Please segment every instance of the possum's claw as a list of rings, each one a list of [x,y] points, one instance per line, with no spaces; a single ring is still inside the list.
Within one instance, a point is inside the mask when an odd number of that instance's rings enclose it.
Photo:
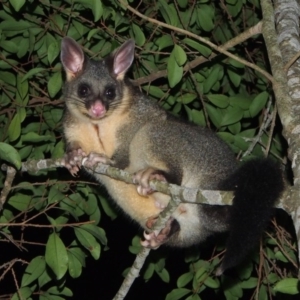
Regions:
[[[167,182],[166,181],[165,177],[162,173],[162,172],[156,169],[152,168],[147,168],[139,171],[135,173],[133,178],[133,182],[138,185],[137,187],[137,191],[140,195],[145,196],[146,196],[154,192],[154,190],[149,186],[150,181],[155,179],[158,180]]]
[[[172,234],[172,223],[174,219],[170,218],[163,229],[159,231],[154,231],[150,233],[144,232],[144,236],[145,240],[141,241],[141,245],[147,248],[156,249],[163,244],[167,242],[169,238]],[[153,219],[151,223],[152,224],[154,224]]]
[[[74,149],[70,150],[67,152],[62,160],[62,164],[66,167],[73,176],[76,176],[78,172],[81,167],[83,158],[86,157],[86,153],[80,148],[78,149]]]
[[[92,168],[99,163],[105,164],[112,165],[114,164],[113,160],[112,160],[106,156],[106,155],[93,152],[92,151],[89,155],[84,158],[83,162],[85,167]]]
[[[92,152],[88,155],[80,148],[76,149],[72,149],[67,152],[62,160],[62,164],[68,169],[73,176],[76,176],[83,163],[86,167],[90,168],[94,167],[97,163],[109,164],[112,165],[113,161],[103,154],[100,154]]]

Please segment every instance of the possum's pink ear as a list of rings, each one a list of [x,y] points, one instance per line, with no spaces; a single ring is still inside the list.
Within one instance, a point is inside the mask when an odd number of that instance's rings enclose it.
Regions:
[[[134,59],[134,54],[135,44],[133,40],[129,40],[124,43],[116,51],[113,55],[113,72],[117,79],[122,80],[124,77],[127,71],[130,67]]]
[[[76,77],[79,72],[83,69],[83,65],[85,57],[83,52],[80,46],[73,39],[69,37],[66,37],[62,39],[61,48],[61,61],[65,70],[67,79],[69,81]]]

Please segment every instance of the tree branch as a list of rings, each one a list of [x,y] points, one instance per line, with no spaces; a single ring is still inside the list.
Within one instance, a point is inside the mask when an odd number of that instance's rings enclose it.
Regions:
[[[154,180],[150,182],[150,187],[155,191],[163,193],[169,195],[175,195],[180,198],[181,202],[190,203],[204,203],[214,205],[229,205],[232,203],[233,193],[232,191],[219,191],[205,190],[182,187],[174,184],[170,184],[160,181]],[[120,169],[99,163],[91,170],[94,172],[100,174],[106,175],[114,179],[122,181],[129,184],[134,184],[132,174]],[[26,162],[22,163],[21,172],[37,172],[42,170],[60,167],[65,167],[60,159],[44,159],[42,160],[30,160]],[[84,158],[81,165],[85,166],[85,160]]]

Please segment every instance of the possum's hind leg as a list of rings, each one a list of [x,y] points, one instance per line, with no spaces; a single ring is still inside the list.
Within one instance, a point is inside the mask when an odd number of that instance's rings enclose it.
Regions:
[[[144,232],[144,236],[145,240],[141,242],[142,246],[153,249],[157,249],[161,245],[166,243],[173,234],[179,231],[179,224],[174,218],[170,218],[167,222],[162,230],[158,231],[156,230],[150,233]],[[140,195],[145,196],[154,193],[154,192],[150,186],[149,181],[154,180],[167,181],[165,177],[165,173],[162,171],[150,167],[145,169],[141,170],[134,174],[134,178],[133,180],[137,185],[137,191]],[[161,199],[166,198],[159,193],[157,193],[155,205],[162,210],[166,207],[167,203]],[[152,228],[156,222],[158,217],[154,216],[149,218],[146,223],[147,228]]]

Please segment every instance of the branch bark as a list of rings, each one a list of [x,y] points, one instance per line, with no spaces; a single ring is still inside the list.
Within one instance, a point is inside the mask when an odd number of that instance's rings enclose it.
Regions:
[[[293,187],[286,191],[285,209],[290,213],[294,223],[298,242],[298,250],[300,247],[300,196],[300,141],[299,137],[300,127],[300,96],[299,92],[300,88],[300,60],[293,62],[297,54],[300,50],[299,25],[300,8],[298,2],[294,0],[280,0],[274,1],[274,8],[271,0],[261,0],[263,16],[263,34],[267,49],[273,76],[275,81],[273,87],[279,114],[283,128],[283,133],[289,146],[289,150],[288,154],[290,159],[294,177]],[[285,66],[290,66],[287,75]]]

